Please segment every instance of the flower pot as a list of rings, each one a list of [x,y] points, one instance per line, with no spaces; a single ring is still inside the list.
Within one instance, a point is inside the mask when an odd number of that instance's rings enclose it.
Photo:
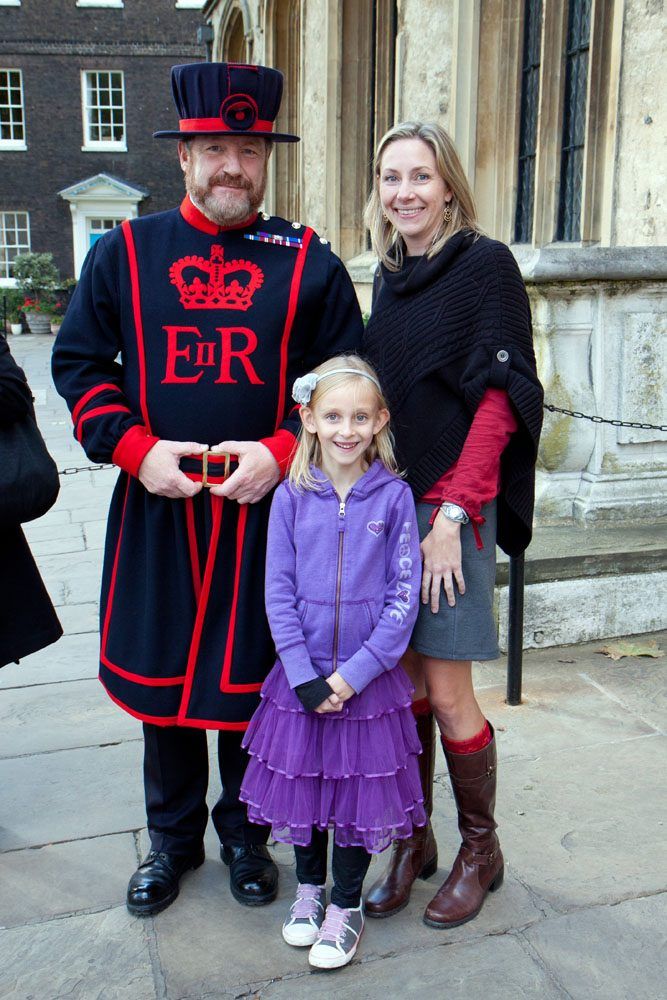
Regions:
[[[17,336],[22,334],[23,328],[21,323],[13,323],[13,321],[10,325],[11,335]]]
[[[50,317],[43,313],[27,311],[26,313],[26,317],[30,333],[35,334],[50,334]]]
[[[57,335],[60,329],[61,324],[61,320],[51,320],[50,325],[50,331],[52,335]]]

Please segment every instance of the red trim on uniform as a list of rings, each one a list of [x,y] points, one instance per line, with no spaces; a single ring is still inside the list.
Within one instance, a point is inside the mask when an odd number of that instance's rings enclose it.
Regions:
[[[192,498],[186,498],[185,502],[185,506],[187,533],[194,592],[196,602],[199,603],[201,592],[201,574],[199,556],[197,544],[194,520],[194,507]]]
[[[139,712],[131,708],[110,692],[108,688],[100,676],[99,680],[111,700],[130,715],[138,720],[149,723],[162,726],[167,726],[176,725],[178,721],[178,717],[174,716],[163,717],[147,715]]]
[[[211,496],[212,527],[206,562],[197,609],[186,670],[186,675],[179,716],[184,715],[186,710],[182,707],[187,705],[190,698],[194,677],[194,673],[202,634],[205,615],[207,608],[213,573],[217,553],[222,515],[223,498]]]
[[[254,693],[261,689],[261,683],[234,684],[230,682],[231,664],[234,642],[234,638],[243,550],[244,538],[248,512],[248,504],[240,505],[237,529],[235,572],[233,596],[221,677],[220,690],[224,693]]]
[[[257,213],[255,213],[240,223],[222,227],[208,218],[191,200],[188,194],[186,195],[180,205],[180,212],[185,221],[194,227],[210,235],[217,235],[222,232],[241,229],[251,226],[257,220]]]
[[[139,388],[141,413],[148,432],[152,432],[148,415],[146,397],[146,369],[143,330],[141,310],[140,291],[138,268],[136,249],[129,219],[125,220],[121,225],[127,248],[130,276],[133,312],[136,333],[140,384]]]
[[[73,409],[71,414],[73,423],[76,424],[81,411],[90,400],[96,395],[102,392],[111,390],[112,391],[121,392],[121,390],[117,385],[110,383],[102,383],[87,391],[78,402]]]
[[[304,233],[302,244],[298,252],[290,289],[287,313],[281,345],[278,403],[275,427],[277,431],[283,418],[285,402],[287,359],[288,346],[295,314],[305,261],[308,247],[314,231],[307,227]]]
[[[249,721],[245,722],[221,722],[217,720],[207,720],[190,718],[184,714],[179,714],[177,721],[178,726],[187,726],[192,728],[220,730],[245,731],[249,725]]]
[[[137,477],[142,462],[146,455],[160,439],[148,434],[144,425],[133,425],[123,435],[118,442],[112,454],[112,460],[119,468],[133,476]]]
[[[118,536],[114,558],[105,614],[105,618],[102,631],[101,642],[101,650],[100,657],[106,657],[106,645],[114,594],[118,564],[126,509],[129,491],[130,480],[128,476],[125,493]]]
[[[232,128],[225,123],[221,117],[215,117],[211,118],[201,118],[179,119],[179,130],[185,132],[189,131],[196,132],[230,132],[240,137],[255,132],[273,132],[274,123],[271,121],[258,119],[250,126],[246,129],[241,130]],[[244,95],[232,95],[235,96],[246,96]]]
[[[81,443],[83,432],[83,426],[86,421],[90,419],[107,413],[120,412],[130,413],[131,412],[128,406],[120,404],[109,404],[109,405],[97,407],[85,413],[80,419],[76,427],[75,433],[77,440]]]
[[[122,677],[132,682],[143,686],[152,687],[167,687],[171,686],[182,685],[185,679],[185,675],[171,678],[149,678],[124,669],[110,661],[103,651],[100,654],[100,660],[108,669]]]
[[[269,437],[260,439],[260,443],[266,446],[278,463],[281,473],[284,476],[288,470],[292,460],[298,441],[298,440],[290,431],[285,428],[277,429],[275,434]]]

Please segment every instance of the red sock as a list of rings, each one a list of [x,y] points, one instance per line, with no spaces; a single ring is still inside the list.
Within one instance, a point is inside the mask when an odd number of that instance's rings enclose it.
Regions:
[[[427,715],[431,713],[431,707],[428,698],[421,698],[423,699],[416,700],[412,702],[412,712],[415,717]]]
[[[471,754],[479,751],[485,747],[491,742],[492,736],[489,724],[486,720],[484,726],[476,735],[468,739],[460,741],[455,741],[442,736],[443,747],[449,752],[459,754]]]

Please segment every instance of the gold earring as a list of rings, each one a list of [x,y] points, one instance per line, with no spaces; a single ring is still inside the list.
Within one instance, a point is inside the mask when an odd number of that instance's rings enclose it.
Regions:
[[[443,212],[443,218],[444,222],[448,224],[451,223],[453,217],[451,208],[449,204],[450,203],[446,203]]]

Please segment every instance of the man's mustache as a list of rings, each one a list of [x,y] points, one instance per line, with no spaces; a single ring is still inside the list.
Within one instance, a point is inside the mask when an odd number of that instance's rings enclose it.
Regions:
[[[209,182],[209,187],[211,190],[214,186],[219,185],[242,190],[252,190],[252,186],[250,182],[240,178],[224,173],[214,176]]]

